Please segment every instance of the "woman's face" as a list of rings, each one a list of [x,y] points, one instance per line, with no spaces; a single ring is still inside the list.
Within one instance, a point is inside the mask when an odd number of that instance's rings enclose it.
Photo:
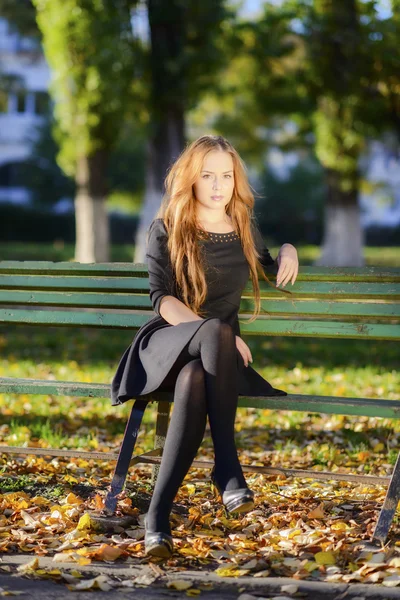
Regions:
[[[197,200],[202,206],[210,210],[225,212],[225,207],[230,201],[232,197],[234,189],[234,169],[232,157],[228,152],[220,150],[212,150],[205,156],[200,174],[193,187],[194,193]]]

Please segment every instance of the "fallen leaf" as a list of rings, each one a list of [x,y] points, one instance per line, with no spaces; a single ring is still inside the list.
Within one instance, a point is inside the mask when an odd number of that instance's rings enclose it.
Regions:
[[[318,519],[322,519],[326,517],[326,515],[323,509],[324,508],[324,504],[322,502],[320,505],[309,513],[307,515],[308,518],[313,519],[311,518]]]
[[[81,581],[71,588],[72,589],[77,591],[80,590],[97,589],[97,588],[103,591],[110,591],[112,588],[112,582],[106,575],[100,575],[95,578]]]
[[[83,500],[74,494],[73,493],[69,493],[66,498],[66,504],[73,505],[75,504],[79,505],[83,503]]]
[[[89,513],[84,513],[79,520],[78,524],[76,528],[79,532],[86,529],[90,529],[91,525],[91,518]]]
[[[318,565],[335,565],[336,561],[335,557],[333,553],[328,551],[326,552],[322,551],[315,554],[314,557],[315,560]]]
[[[173,580],[168,582],[166,586],[168,588],[177,589],[175,590],[181,591],[186,590],[191,587],[192,587],[193,583],[189,581],[185,580],[181,580],[177,579],[178,580]]]
[[[106,544],[102,544],[99,549],[95,553],[95,558],[105,561],[114,561],[118,558],[124,553],[123,549]]]
[[[29,562],[19,566],[17,569],[18,572],[24,572],[38,569],[39,567],[39,559],[36,557],[30,561]]]

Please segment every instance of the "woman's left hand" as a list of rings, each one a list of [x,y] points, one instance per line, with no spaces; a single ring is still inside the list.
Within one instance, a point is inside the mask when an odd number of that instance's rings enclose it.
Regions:
[[[291,244],[285,243],[280,249],[278,254],[277,261],[279,267],[276,280],[276,287],[278,287],[281,283],[283,288],[290,280],[293,285],[297,277],[299,265],[298,257],[296,248]]]
[[[235,338],[236,343],[236,347],[239,351],[243,359],[243,361],[246,367],[248,367],[248,365],[249,361],[253,363],[253,360],[250,349],[248,346],[241,337],[236,335]]]

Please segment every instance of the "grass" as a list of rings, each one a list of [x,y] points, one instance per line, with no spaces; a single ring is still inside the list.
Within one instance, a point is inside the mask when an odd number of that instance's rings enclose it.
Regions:
[[[251,338],[245,339],[252,351],[255,368],[276,386],[292,393],[395,399],[399,399],[398,346],[396,342],[273,337],[268,339]],[[360,453],[371,453],[377,460],[374,470],[387,472],[385,465],[392,465],[397,453],[400,425],[385,419],[321,415],[309,413],[238,408],[236,424],[237,445],[252,461],[263,455],[271,464],[304,462],[317,468],[338,465],[342,466],[359,464]],[[134,332],[81,329],[18,327],[0,327],[0,376],[110,383],[121,355],[132,339]],[[0,398],[0,441],[7,444],[115,451],[119,448],[131,403],[112,408],[109,399],[103,399],[4,394]],[[138,441],[137,452],[151,449],[153,444],[156,406],[151,404],[146,410]],[[211,438],[206,435],[201,450],[209,455],[212,451]],[[365,472],[371,468],[365,464]]]
[[[52,261],[56,262],[63,261],[73,261],[75,248],[74,244],[65,244],[64,242],[56,241],[53,243],[28,243],[24,242],[0,243],[0,260],[5,261],[11,260],[28,261]],[[111,249],[111,262],[133,262],[133,256],[134,246],[129,244],[124,245],[113,245]]]
[[[358,468],[361,461],[364,472],[387,474],[396,460],[400,437],[400,423],[385,419],[239,408],[237,412],[236,431],[237,444],[245,462],[261,461],[265,464],[311,467],[318,469],[329,467]],[[244,339],[250,347],[254,360],[253,367],[275,386],[292,393],[372,398],[399,399],[400,377],[398,370],[398,342],[278,337],[261,338],[248,336]],[[122,354],[134,337],[134,331],[104,331],[83,328],[31,327],[0,326],[0,376],[85,382],[110,383]],[[2,394],[0,398],[0,444],[117,451],[121,442],[131,402],[114,408],[108,399]],[[1,259],[70,260],[73,255],[73,246],[0,244]],[[153,403],[146,409],[136,448],[137,453],[153,448],[156,407]],[[366,248],[367,264],[396,266],[397,248]],[[131,246],[113,246],[113,260],[131,261],[133,251]],[[315,259],[320,249],[308,246],[299,248],[300,261],[303,265]],[[200,451],[206,457],[212,456],[212,442],[208,431]],[[15,466],[24,459],[16,459],[11,470],[19,469]],[[40,468],[47,470],[43,461]]]

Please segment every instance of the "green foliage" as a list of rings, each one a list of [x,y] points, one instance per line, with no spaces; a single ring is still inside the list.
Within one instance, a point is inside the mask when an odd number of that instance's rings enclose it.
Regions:
[[[359,189],[360,182],[358,172],[359,157],[365,146],[365,136],[361,133],[356,131],[354,124],[356,116],[355,106],[351,98],[338,101],[328,96],[321,96],[319,100],[319,110],[315,111],[313,118],[316,138],[315,149],[316,154],[322,165],[328,170],[333,171],[339,174],[337,181],[340,188],[344,193]]]
[[[54,125],[52,118],[48,116],[41,125],[37,126],[31,148],[31,152],[28,159],[25,161],[21,181],[21,185],[26,186],[32,194],[32,199],[36,206],[48,206],[54,204],[60,199],[66,197],[73,197],[75,193],[75,184],[74,180],[66,176],[57,164],[56,157],[59,150],[59,147],[54,138],[52,132]]]
[[[378,122],[380,132],[386,129],[396,133],[398,144],[400,140],[400,52],[399,48],[400,30],[400,5],[399,0],[391,0],[392,15],[384,19],[377,18],[376,3],[371,1],[372,7],[368,16],[369,44],[370,54],[368,58],[374,67],[373,73],[374,77],[370,84],[366,97],[368,101],[363,104],[375,115],[375,122]],[[377,121],[380,117],[381,123]]]
[[[258,188],[264,198],[256,199],[255,211],[258,215],[258,221],[265,236],[277,243],[283,243],[289,241],[294,244],[307,242],[316,244],[320,242],[322,231],[323,208],[325,200],[325,184],[323,170],[315,157],[303,154],[302,159],[296,166],[291,169],[287,179],[282,179],[275,175],[273,170],[265,166],[260,176],[260,184]],[[276,236],[279,231],[279,238]]]
[[[281,3],[264,2],[260,18],[238,21],[232,31],[229,47],[234,49],[234,55],[220,82],[218,90],[208,96],[191,115],[196,131],[209,124],[209,115],[212,110],[215,114],[212,124],[214,130],[229,137],[246,159],[251,160],[255,166],[262,167],[261,158],[267,146],[278,146],[283,150],[313,147],[318,159],[326,170],[335,172],[335,184],[344,194],[359,187],[358,161],[367,137],[382,135],[382,126],[400,129],[399,78],[400,67],[399,34],[399,13],[385,20],[380,19],[376,1],[350,0],[346,2],[333,2],[329,0],[286,0]]]
[[[384,128],[397,129],[400,134],[400,111],[398,77],[400,58],[398,40],[400,23],[396,14],[384,20],[380,18],[377,0],[349,0],[345,2],[333,2],[329,0],[289,0],[287,4],[297,8],[302,27],[298,35],[305,48],[305,59],[296,76],[298,80],[304,81],[309,94],[315,97],[316,103],[313,119],[316,142],[315,152],[326,169],[336,172],[338,185],[341,191],[346,193],[359,188],[358,162],[367,138],[371,136],[380,137]]]
[[[33,0],[37,11],[37,22],[43,34],[43,43],[46,56],[52,70],[51,92],[55,101],[55,117],[57,122],[56,137],[61,147],[59,162],[64,171],[70,175],[74,175],[76,162],[79,157],[88,156],[101,149],[109,150],[114,144],[122,123],[131,85],[134,63],[134,45],[131,33],[129,2],[124,0]]]
[[[145,155],[145,148],[144,129],[130,119],[125,121],[123,129],[110,154],[107,172],[108,186],[112,191],[107,203],[108,208],[116,208],[128,214],[133,214],[139,210],[144,189]],[[41,125],[37,127],[32,143],[30,157],[24,162],[20,176],[21,184],[27,187],[31,191],[35,205],[39,207],[53,205],[62,197],[72,198],[75,194],[75,184],[74,180],[66,176],[57,164],[56,158],[60,148],[53,135],[54,123],[50,114]]]

